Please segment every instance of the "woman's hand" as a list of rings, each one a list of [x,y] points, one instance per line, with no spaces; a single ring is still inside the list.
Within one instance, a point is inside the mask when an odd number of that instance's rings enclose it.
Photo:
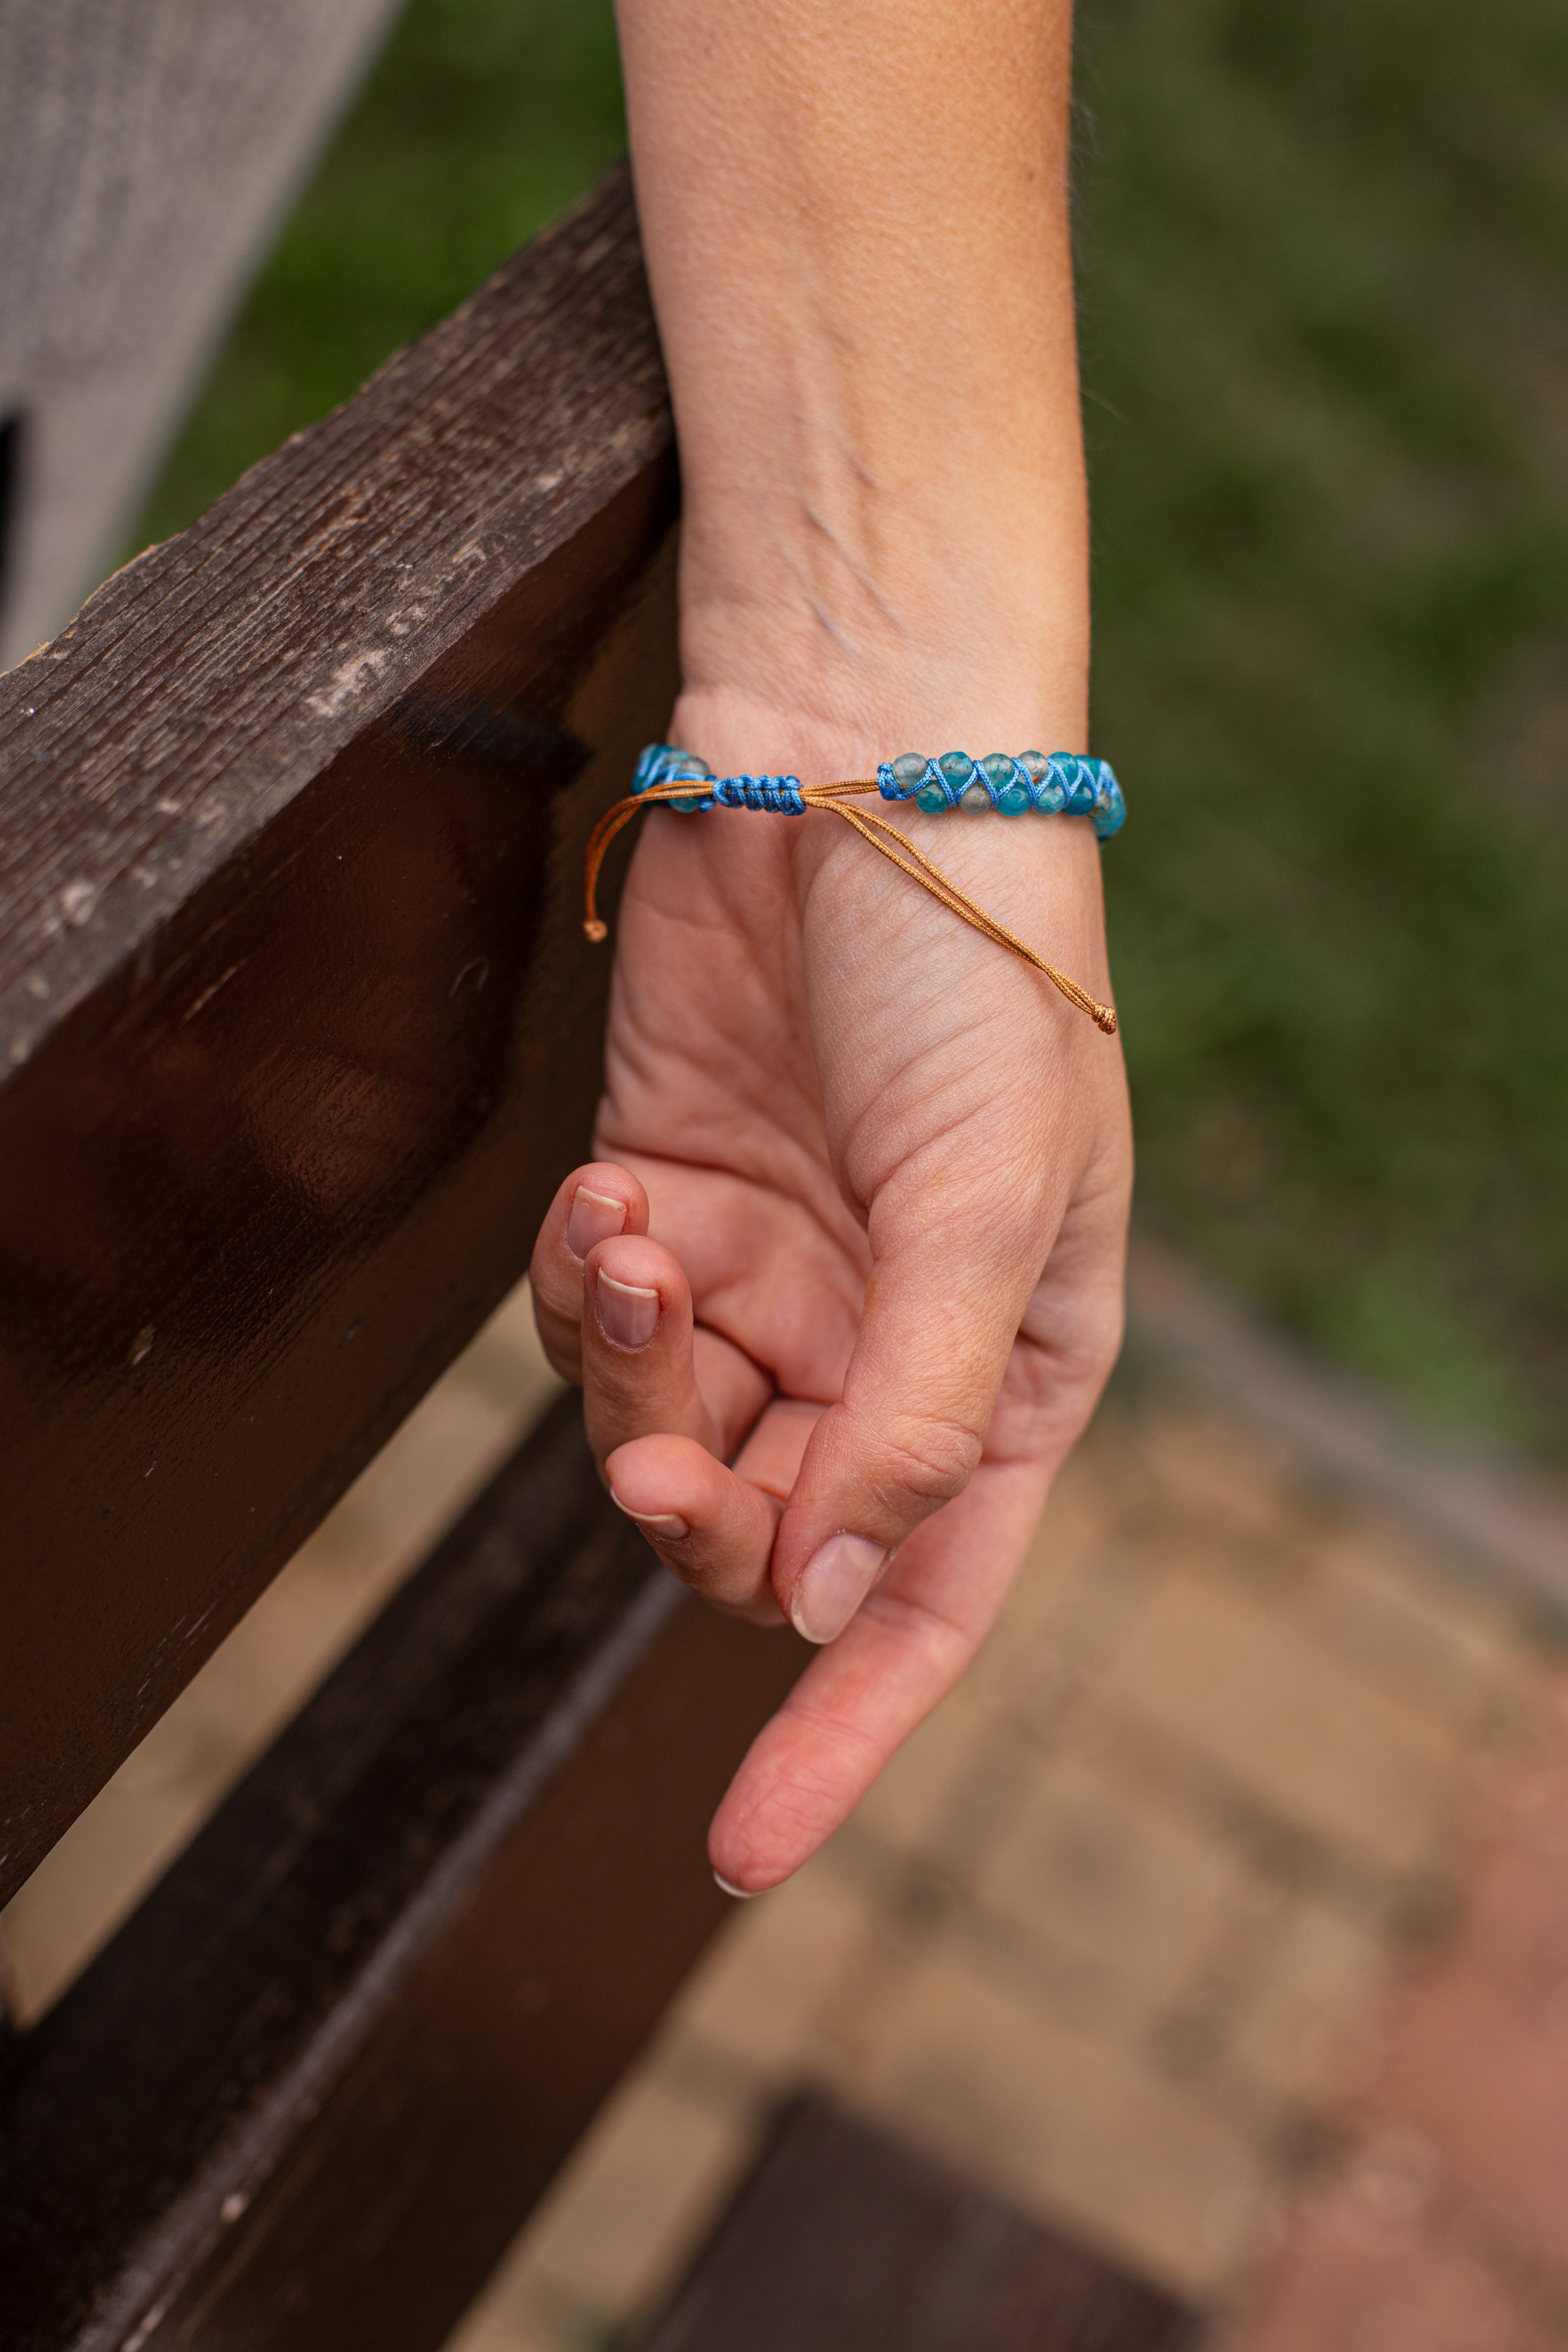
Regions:
[[[568,1178],[544,1223],[532,1265],[535,1307],[552,1362],[584,1388],[588,1433],[613,1493],[673,1571],[712,1601],[768,1622],[784,1613],[824,1650],[748,1755],[714,1822],[710,1852],[723,1880],[753,1892],[792,1873],[848,1812],[897,1747],[963,1674],[1019,1564],[1057,1468],[1089,1416],[1118,1346],[1131,1150],[1120,1048],[1025,964],[964,927],[834,817],[648,814],[622,902],[597,1162]],[[1096,842],[1087,819],[910,814],[927,853],[989,909],[1102,999],[1108,998]],[[676,738],[721,766],[725,724],[695,708],[677,717]],[[796,736],[791,764],[809,781],[867,770],[827,759]]]
[[[767,1618],[783,1610],[824,1650],[744,1762],[713,1826],[710,1853],[726,1882],[753,1891],[787,1876],[847,1813],[892,1751],[963,1672],[1018,1563],[1058,1465],[1087,1419],[1117,1347],[1130,1156],[1120,1049],[1020,961],[964,927],[835,817],[648,814],[621,907],[598,1163],[569,1180],[545,1223],[532,1267],[540,1326],[557,1368],[584,1383],[589,1432],[612,1488],[674,1571],[722,1605]],[[681,448],[681,694],[670,734],[720,774],[766,770],[830,782],[902,750],[1082,750],[1087,720],[1088,560],[1068,205],[1071,0],[616,0],[638,206]],[[1087,819],[910,814],[921,845],[980,904],[1102,1000],[1108,998],[1096,845]]]

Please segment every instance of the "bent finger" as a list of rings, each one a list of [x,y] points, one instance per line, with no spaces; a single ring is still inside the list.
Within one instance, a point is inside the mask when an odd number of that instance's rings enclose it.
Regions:
[[[647,1234],[649,1208],[646,1191],[636,1177],[616,1162],[597,1161],[580,1166],[563,1181],[542,1220],[531,1259],[529,1276],[536,1324],[549,1360],[559,1375],[578,1385],[581,1381],[581,1334],[584,1265],[595,1244],[617,1235]]]
[[[635,1519],[667,1567],[711,1602],[768,1624],[781,1622],[770,1579],[770,1554],[784,1497],[788,1492],[819,1408],[778,1401],[765,1412],[731,1471],[691,1438],[656,1433],[633,1440],[611,1454],[605,1465],[607,1483],[616,1506]]]
[[[584,1269],[580,1341],[586,1430],[595,1455],[602,1465],[616,1448],[639,1436],[665,1433],[689,1437],[721,1457],[728,1456],[762,1410],[771,1391],[771,1381],[737,1347],[713,1334],[695,1331],[690,1287],[680,1264],[665,1246],[646,1236],[621,1237],[595,1245]]]

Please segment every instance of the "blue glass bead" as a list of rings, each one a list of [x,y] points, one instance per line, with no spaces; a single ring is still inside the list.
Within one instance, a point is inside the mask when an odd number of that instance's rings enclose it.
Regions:
[[[1061,808],[1065,813],[1074,814],[1092,813],[1095,786],[1087,772],[1087,763],[1073,755],[1062,753],[1055,756],[1052,762],[1055,778],[1062,792]]]
[[[1066,805],[1066,789],[1058,774],[1054,761],[1047,761],[1045,775],[1033,785],[1033,804],[1036,810],[1047,814],[1060,814]]]
[[[712,772],[706,762],[667,743],[647,746],[639,757],[632,783],[632,793],[638,795],[654,786],[679,781],[710,781]],[[714,805],[710,796],[682,796],[664,804],[679,813],[693,813]]]
[[[1024,813],[1031,809],[1033,803],[1030,787],[1027,781],[1020,777],[1004,785],[996,795],[996,807],[1000,812],[1010,815]]]
[[[1110,768],[1102,765],[1102,781],[1094,813],[1094,828],[1098,838],[1102,841],[1110,838],[1121,830],[1126,820],[1126,804],[1120,786]]]
[[[1050,770],[1050,762],[1047,756],[1037,751],[1030,750],[1020,754],[1016,763],[1032,785],[1037,785],[1047,780]]]
[[[940,783],[931,783],[922,787],[915,795],[916,806],[928,813],[936,813],[943,811],[949,806],[948,795],[944,787]]]
[[[924,782],[930,762],[924,755],[905,754],[880,765],[878,771],[879,785],[883,796],[889,799],[901,800],[915,796]]]
[[[681,756],[670,745],[654,744],[645,747],[639,755],[633,776],[631,788],[633,794],[638,794],[660,782],[671,762]]]
[[[975,776],[975,763],[965,752],[955,751],[942,755],[935,764],[947,789],[947,805],[956,805]]]
[[[963,806],[973,809],[994,810],[997,793],[1004,783],[1011,779],[1013,763],[1009,755],[991,754],[975,762],[976,783],[964,794]]]

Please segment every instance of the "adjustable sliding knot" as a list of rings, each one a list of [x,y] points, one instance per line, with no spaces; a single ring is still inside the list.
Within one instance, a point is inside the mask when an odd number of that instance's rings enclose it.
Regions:
[[[804,815],[806,805],[798,779],[789,776],[776,777],[743,775],[715,781],[712,798],[721,806],[742,807],[761,812]]]
[[[590,838],[585,857],[585,934],[596,942],[607,935],[595,909],[596,879],[610,841],[642,808],[656,803],[687,815],[720,807],[797,815],[817,808],[831,811],[963,920],[1037,969],[1106,1034],[1115,1034],[1118,1017],[988,914],[930,862],[907,834],[875,811],[849,804],[872,794],[891,802],[911,801],[923,812],[1069,814],[1089,817],[1101,841],[1119,831],[1127,815],[1122,794],[1108,762],[1065,753],[991,754],[977,761],[958,751],[932,758],[910,753],[879,764],[876,777],[805,787],[794,776],[740,775],[715,779],[706,762],[671,745],[646,747],[634,772],[631,793],[600,818]]]
[[[630,792],[638,800],[650,793],[682,814],[704,812],[717,805],[773,814],[803,814],[807,804],[797,777],[743,774],[715,780],[706,763],[669,745],[647,746],[635,769]],[[668,794],[661,788],[685,782],[700,783],[706,788],[697,794]]]

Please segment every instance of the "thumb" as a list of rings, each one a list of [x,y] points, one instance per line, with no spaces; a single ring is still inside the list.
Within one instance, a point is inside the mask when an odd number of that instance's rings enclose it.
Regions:
[[[936,1188],[946,1207],[941,1230],[931,1231],[928,1218],[910,1219],[885,1198],[873,1208],[870,1231],[873,1264],[858,1336],[839,1401],[821,1416],[810,1439],[775,1539],[773,1564],[774,1592],[801,1633],[816,1643],[834,1640],[878,1580],[895,1549],[930,1515],[964,1491],[977,1465],[1019,1327],[1054,1240],[1057,1218],[1038,1212],[996,1223],[967,1213],[972,1205],[946,1185]]]

